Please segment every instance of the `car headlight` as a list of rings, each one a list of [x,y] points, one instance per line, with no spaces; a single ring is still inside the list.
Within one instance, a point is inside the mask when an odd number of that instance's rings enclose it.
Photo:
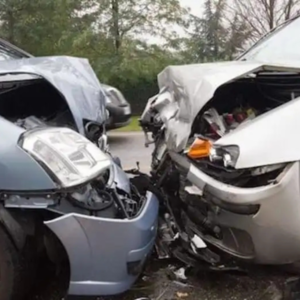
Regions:
[[[27,132],[23,135],[21,141],[21,147],[37,160],[41,165],[47,168],[63,187],[69,187],[78,185],[96,177],[111,166],[111,159],[95,145],[81,135],[74,131],[66,128],[48,128]]]
[[[196,137],[191,145],[186,152],[187,156],[193,159],[197,159],[208,158],[213,162],[223,162],[225,167],[235,167],[239,156],[239,147],[235,145],[226,146],[216,145],[210,141],[206,139]]]
[[[239,147],[235,145],[230,145],[232,146],[214,146],[210,149],[210,153],[209,157],[212,162],[219,161],[223,161],[224,166],[227,167],[232,167],[234,168],[237,162],[239,155]]]

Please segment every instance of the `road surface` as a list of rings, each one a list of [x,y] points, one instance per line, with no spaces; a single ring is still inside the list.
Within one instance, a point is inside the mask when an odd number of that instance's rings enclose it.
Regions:
[[[108,141],[109,143],[111,153],[115,156],[119,156],[122,163],[123,169],[131,169],[136,167],[136,162],[140,162],[141,171],[145,172],[149,172],[150,168],[151,158],[151,153],[153,148],[151,144],[148,149],[144,145],[145,142],[143,133],[139,132],[125,133],[111,132],[113,133],[109,133],[109,137]]]

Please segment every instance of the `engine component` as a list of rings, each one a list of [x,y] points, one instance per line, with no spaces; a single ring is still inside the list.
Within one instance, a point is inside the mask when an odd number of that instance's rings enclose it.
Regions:
[[[25,129],[28,130],[38,127],[47,127],[47,125],[45,122],[38,118],[34,116],[30,116],[24,119],[18,119],[15,123],[16,125]]]
[[[108,191],[93,188],[90,184],[73,193],[69,198],[73,204],[74,205],[92,212],[102,211],[112,206],[114,202],[113,198]]]
[[[223,117],[220,116],[216,109],[212,108],[210,109],[204,113],[203,118],[207,121],[210,126],[211,131],[219,136],[223,136],[226,133],[227,129],[224,122]]]

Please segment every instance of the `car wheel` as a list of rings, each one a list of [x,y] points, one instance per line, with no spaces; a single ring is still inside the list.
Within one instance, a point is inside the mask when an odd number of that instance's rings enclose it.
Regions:
[[[22,299],[23,294],[24,290],[22,287],[22,276],[24,268],[22,260],[22,256],[20,255],[15,247],[9,237],[4,230],[0,226],[0,300],[18,300]]]

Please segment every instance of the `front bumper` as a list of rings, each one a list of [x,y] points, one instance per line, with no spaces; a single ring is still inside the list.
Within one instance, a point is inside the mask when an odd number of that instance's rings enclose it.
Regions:
[[[69,258],[71,271],[71,276],[69,290],[69,295],[82,296],[97,296],[114,295],[122,293],[131,288],[132,285],[140,274],[141,269],[155,242],[157,227],[158,207],[159,207],[157,198],[152,193],[148,192],[145,205],[141,213],[134,219],[129,220],[109,219],[85,216],[77,214],[69,214],[44,223],[57,235],[65,248]]]
[[[209,200],[216,200],[220,203],[229,204],[237,207],[253,205],[258,205],[259,208],[257,213],[251,215],[241,214],[222,208],[219,212],[214,215],[215,220],[231,237],[227,239],[220,240],[204,237],[207,242],[238,257],[247,259],[262,264],[291,264],[300,261],[300,190],[299,186],[300,180],[300,163],[298,162],[289,165],[281,175],[277,179],[276,184],[255,188],[241,188],[228,185],[218,181],[205,174],[194,165],[181,156],[173,155],[173,159],[187,172],[187,180],[197,186],[203,193],[203,197]]]

